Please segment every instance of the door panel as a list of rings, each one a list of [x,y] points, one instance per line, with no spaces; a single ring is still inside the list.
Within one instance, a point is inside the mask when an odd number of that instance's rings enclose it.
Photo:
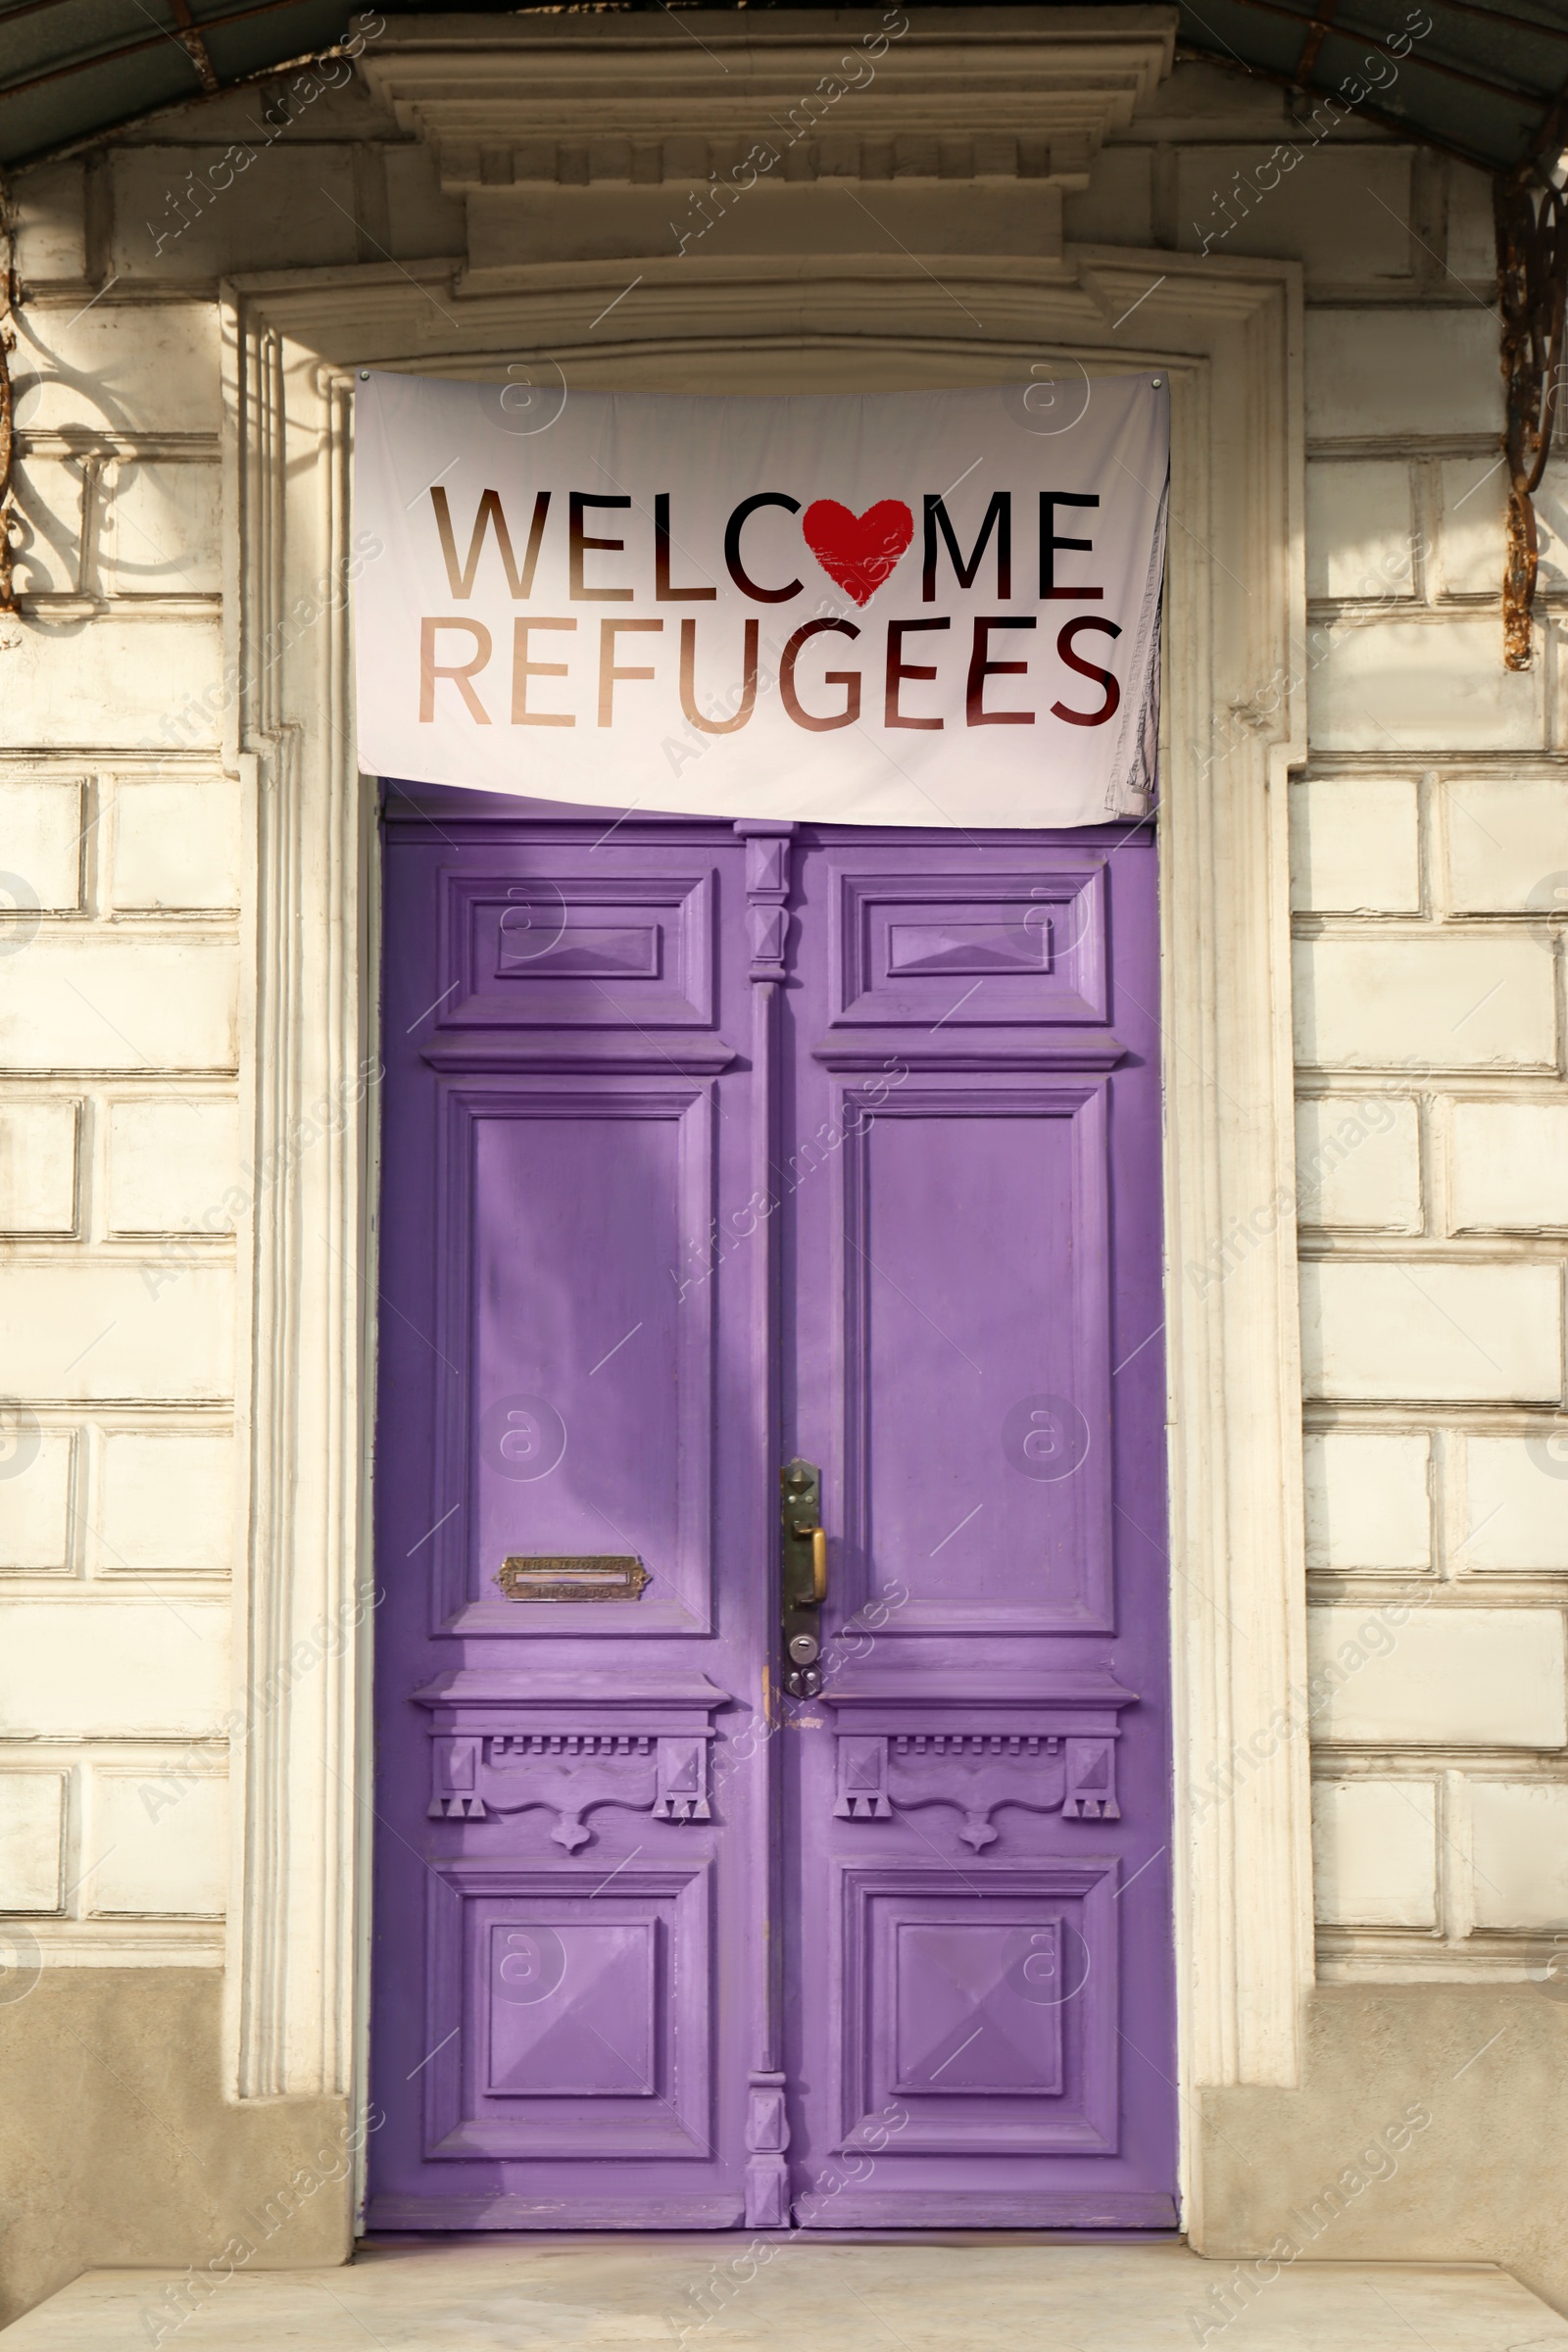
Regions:
[[[1150,836],[919,836],[534,813],[468,795],[401,796],[387,819],[384,1144],[377,1501],[379,1578],[372,2092],[388,2119],[372,2138],[369,2219],[376,2228],[1167,2226],[1174,2220],[1154,856]],[[797,1508],[780,1616],[780,1472],[792,1458],[819,1467],[822,1544]]]
[[[467,1469],[468,1511],[450,1539],[466,1576],[446,1622],[456,1631],[515,1633],[515,1610],[497,1592],[497,1564],[510,1555],[636,1555],[650,1578],[635,1606],[598,1603],[570,1623],[552,1610],[550,1631],[627,1634],[709,1627],[712,1542],[711,1438],[715,1407],[710,1289],[681,1298],[671,1277],[686,1233],[705,1230],[713,1216],[712,1102],[706,1086],[650,1071],[647,1076],[529,1076],[447,1095],[455,1268],[442,1345],[454,1363],[472,1363],[472,1384],[449,1383],[455,1495]]]
[[[723,1210],[752,1190],[752,979],[744,920],[747,845],[728,828],[662,828],[634,842],[603,839],[604,824],[496,821],[490,804],[464,796],[432,817],[406,812],[387,823],[384,1156],[376,1512],[383,1611],[378,1656],[372,2087],[389,2120],[374,2144],[370,2220],[385,2228],[727,2227],[746,2209],[746,2105],[764,2021],[767,1778],[737,1774],[718,1799],[720,1727],[754,1713],[770,1632],[766,1584],[744,1572],[758,1553],[758,1488],[772,1474],[746,1360],[761,1301],[756,1261],[713,1274],[708,1246]]]
[[[713,868],[702,858],[689,859],[686,871],[627,871],[623,853],[591,869],[592,844],[554,849],[543,841],[486,872],[453,871],[444,876],[442,976],[453,1002],[442,1001],[442,1028],[535,1026],[653,1029],[712,1025]]]
[[[1174,2166],[1167,1855],[1156,924],[1153,842],[1141,831],[1115,841],[800,841],[795,857],[800,924],[784,1103],[792,1170],[788,1357],[797,1367],[785,1449],[822,1467],[831,1550],[817,1691],[785,1713],[797,1892],[786,1977],[797,2213],[808,2226],[1170,2224]],[[839,946],[838,960],[810,955],[814,906]]]
[[[940,1021],[944,1028],[990,1023],[1099,1023],[1105,1015],[1105,868],[1098,856],[1054,843],[1049,856],[946,836],[939,867],[926,849],[882,842],[871,852],[829,852],[823,860],[830,929],[832,1025],[905,1024],[917,1036]]]
[[[1104,1118],[1102,1096],[1080,1085],[1051,1088],[1033,1076],[942,1074],[920,1082],[911,1075],[845,1139],[842,1174],[844,1338],[838,1351],[845,1405],[843,1544],[865,1564],[860,1588],[872,1598],[901,1593],[901,1632],[1034,1632],[1107,1626],[1109,1484],[1105,1451],[1090,1461],[1087,1432],[1107,1422]],[[1059,1476],[999,1476],[1020,1465]]]

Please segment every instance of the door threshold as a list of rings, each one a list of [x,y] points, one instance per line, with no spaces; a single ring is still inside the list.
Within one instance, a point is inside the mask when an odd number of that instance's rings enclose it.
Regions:
[[[647,2230],[552,2228],[547,2230],[369,2230],[355,2240],[354,2257],[410,2250],[417,2246],[483,2245],[562,2249],[669,2245],[689,2246],[705,2240],[726,2249],[753,2243],[772,2246],[840,2244],[866,2245],[909,2243],[936,2246],[1103,2246],[1148,2247],[1186,2243],[1185,2233],[1174,2228],[1066,2228],[930,2226],[900,2229],[882,2225],[852,2230],[802,2227],[677,2230],[667,2227]]]

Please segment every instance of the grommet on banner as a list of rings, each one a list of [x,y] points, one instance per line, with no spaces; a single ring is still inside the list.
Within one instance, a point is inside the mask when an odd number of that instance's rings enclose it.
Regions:
[[[1162,378],[1157,376],[1152,379],[1152,388],[1157,389],[1162,388],[1163,382]]]
[[[368,382],[370,371],[367,370],[360,370],[360,380]]]

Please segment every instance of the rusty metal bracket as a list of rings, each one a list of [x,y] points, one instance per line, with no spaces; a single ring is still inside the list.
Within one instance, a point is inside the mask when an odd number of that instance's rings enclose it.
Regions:
[[[13,477],[15,447],[14,396],[9,361],[18,341],[11,320],[17,298],[14,232],[9,193],[0,186],[0,238],[3,242],[3,255],[0,259],[0,617],[18,614],[13,578],[15,503]]]
[[[1534,167],[1527,167],[1512,174],[1498,176],[1494,184],[1502,369],[1505,385],[1505,425],[1502,440],[1508,486],[1503,601],[1504,660],[1509,670],[1528,670],[1532,662],[1532,619],[1539,560],[1537,521],[1533,501],[1550,455],[1554,425],[1565,389],[1562,375],[1565,308],[1568,304],[1568,199]]]

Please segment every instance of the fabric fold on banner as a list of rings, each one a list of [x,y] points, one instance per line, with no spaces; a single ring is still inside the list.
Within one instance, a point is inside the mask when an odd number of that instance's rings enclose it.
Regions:
[[[1015,386],[878,395],[700,396],[594,392],[361,372],[355,410],[357,724],[360,767],[372,774],[608,808],[857,824],[973,828],[1069,826],[1145,814],[1152,801],[1169,443],[1168,378],[1156,373],[1093,378],[1069,362],[1053,377]]]

